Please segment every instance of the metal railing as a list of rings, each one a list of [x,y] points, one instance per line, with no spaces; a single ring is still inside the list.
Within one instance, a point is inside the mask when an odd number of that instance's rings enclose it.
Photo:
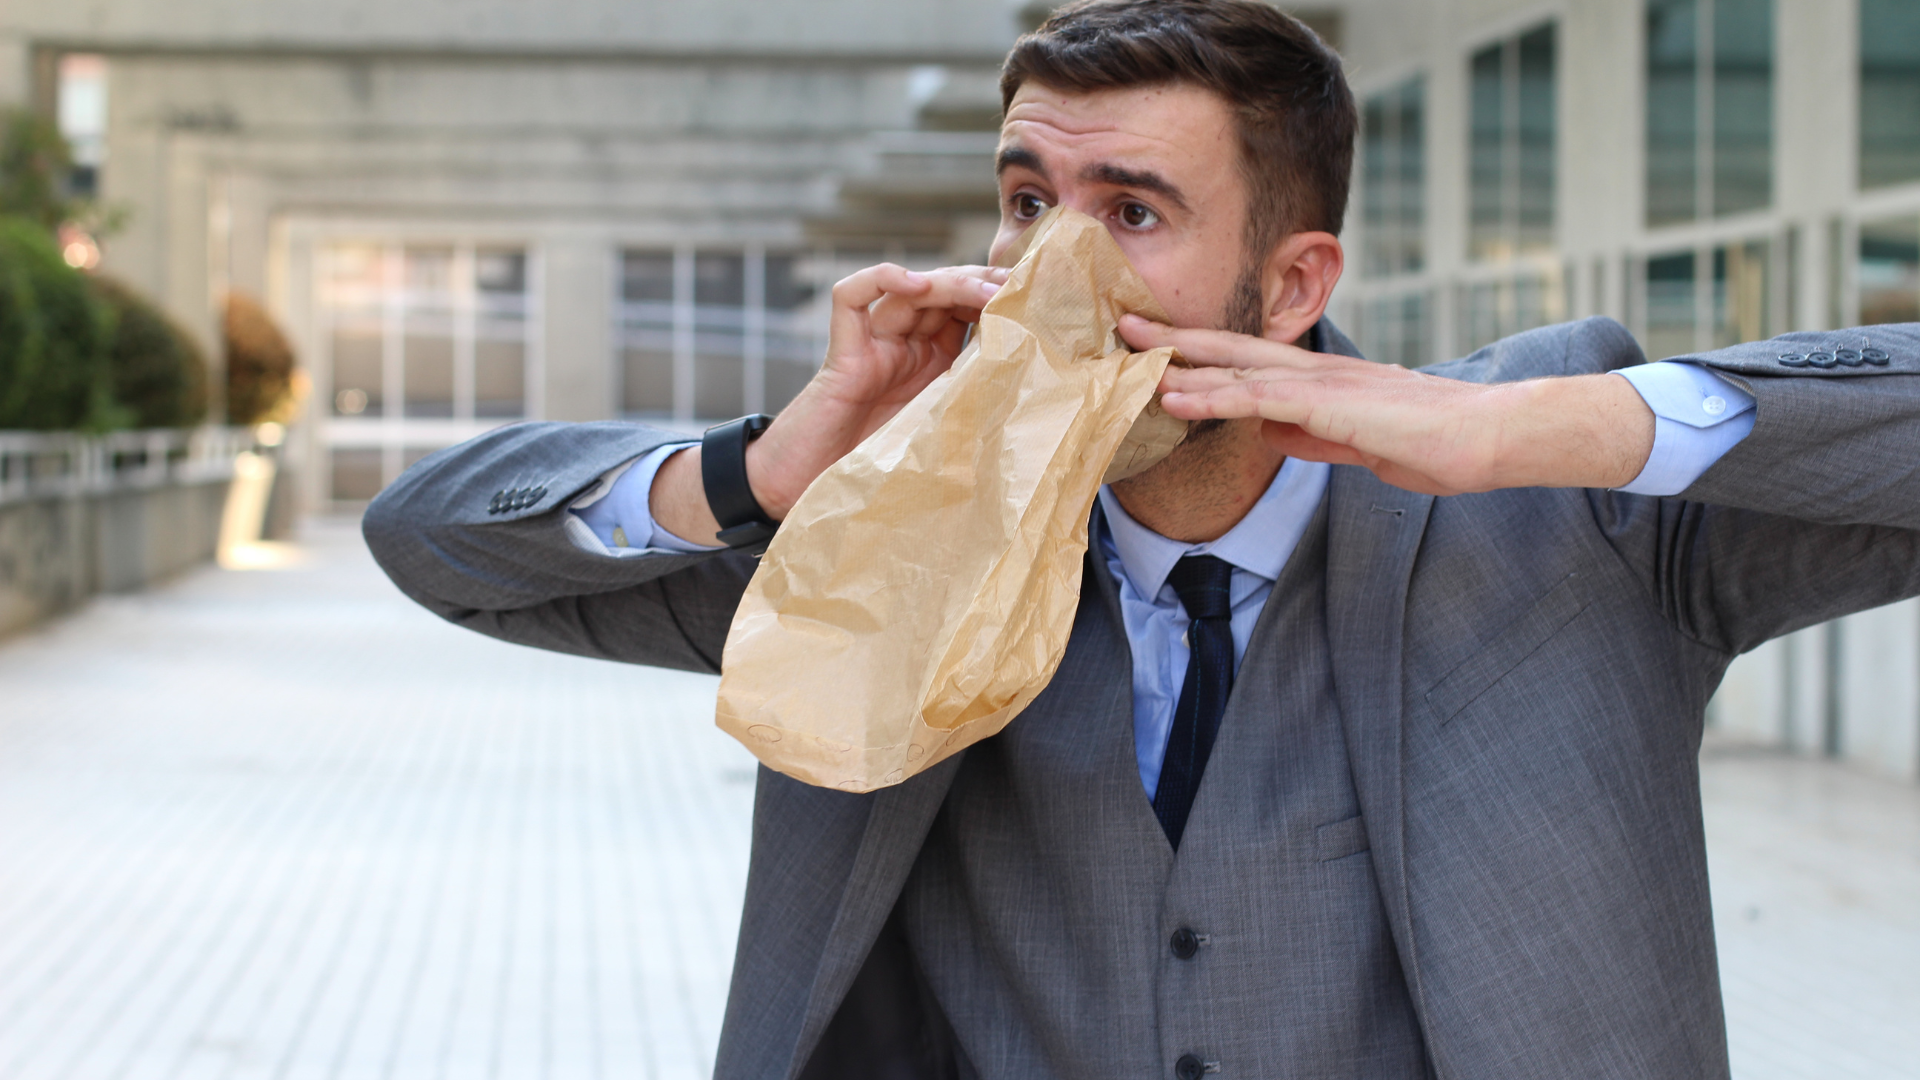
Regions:
[[[195,429],[164,429],[117,432],[96,436],[61,433],[0,431],[0,505],[33,499],[74,496],[216,481],[231,478],[237,454],[256,448],[254,429],[237,427],[204,427]]]

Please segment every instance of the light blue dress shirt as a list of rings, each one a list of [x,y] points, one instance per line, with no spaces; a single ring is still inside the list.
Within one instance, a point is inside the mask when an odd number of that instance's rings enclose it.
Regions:
[[[1132,650],[1133,718],[1137,767],[1149,800],[1154,795],[1188,659],[1187,618],[1166,578],[1176,561],[1187,554],[1211,554],[1233,565],[1231,628],[1237,668],[1266,599],[1325,494],[1331,471],[1327,464],[1288,459],[1262,497],[1227,534],[1209,543],[1187,544],[1165,538],[1132,520],[1107,487],[1100,490],[1095,526],[1100,549],[1119,587],[1124,629]],[[1620,370],[1656,414],[1655,442],[1643,471],[1620,491],[1667,497],[1682,491],[1754,428],[1754,398],[1733,383],[1698,365],[1669,361]],[[693,552],[713,549],[683,540],[656,525],[648,507],[652,480],[667,456],[694,443],[665,445],[603,476],[603,483],[574,502],[566,524],[576,545],[617,557],[654,552]]]

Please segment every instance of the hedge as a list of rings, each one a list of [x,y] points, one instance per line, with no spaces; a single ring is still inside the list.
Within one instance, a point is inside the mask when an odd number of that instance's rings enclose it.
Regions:
[[[207,412],[207,371],[205,359],[191,338],[152,304],[123,285],[77,271],[64,263],[53,236],[35,220],[0,216],[0,429],[101,431],[113,428],[191,426],[203,421]]]
[[[52,430],[69,429],[99,430],[116,425],[107,365],[112,316],[83,275],[64,264],[53,237],[37,222],[20,218],[0,218],[0,429]]]

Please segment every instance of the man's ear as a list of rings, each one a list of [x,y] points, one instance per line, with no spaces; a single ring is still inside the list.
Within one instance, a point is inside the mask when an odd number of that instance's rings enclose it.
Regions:
[[[1330,233],[1316,231],[1291,234],[1277,247],[1267,261],[1262,277],[1264,324],[1263,336],[1271,340],[1291,343],[1300,340],[1322,316],[1344,268],[1344,254],[1339,239]]]

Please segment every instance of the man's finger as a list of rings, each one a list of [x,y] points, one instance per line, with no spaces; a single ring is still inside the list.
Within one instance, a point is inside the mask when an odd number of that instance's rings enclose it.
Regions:
[[[1143,350],[1168,346],[1178,350],[1183,358],[1194,365],[1243,368],[1300,367],[1311,366],[1318,355],[1290,345],[1228,331],[1190,328],[1176,328],[1128,313],[1120,321],[1118,330],[1132,348]]]

